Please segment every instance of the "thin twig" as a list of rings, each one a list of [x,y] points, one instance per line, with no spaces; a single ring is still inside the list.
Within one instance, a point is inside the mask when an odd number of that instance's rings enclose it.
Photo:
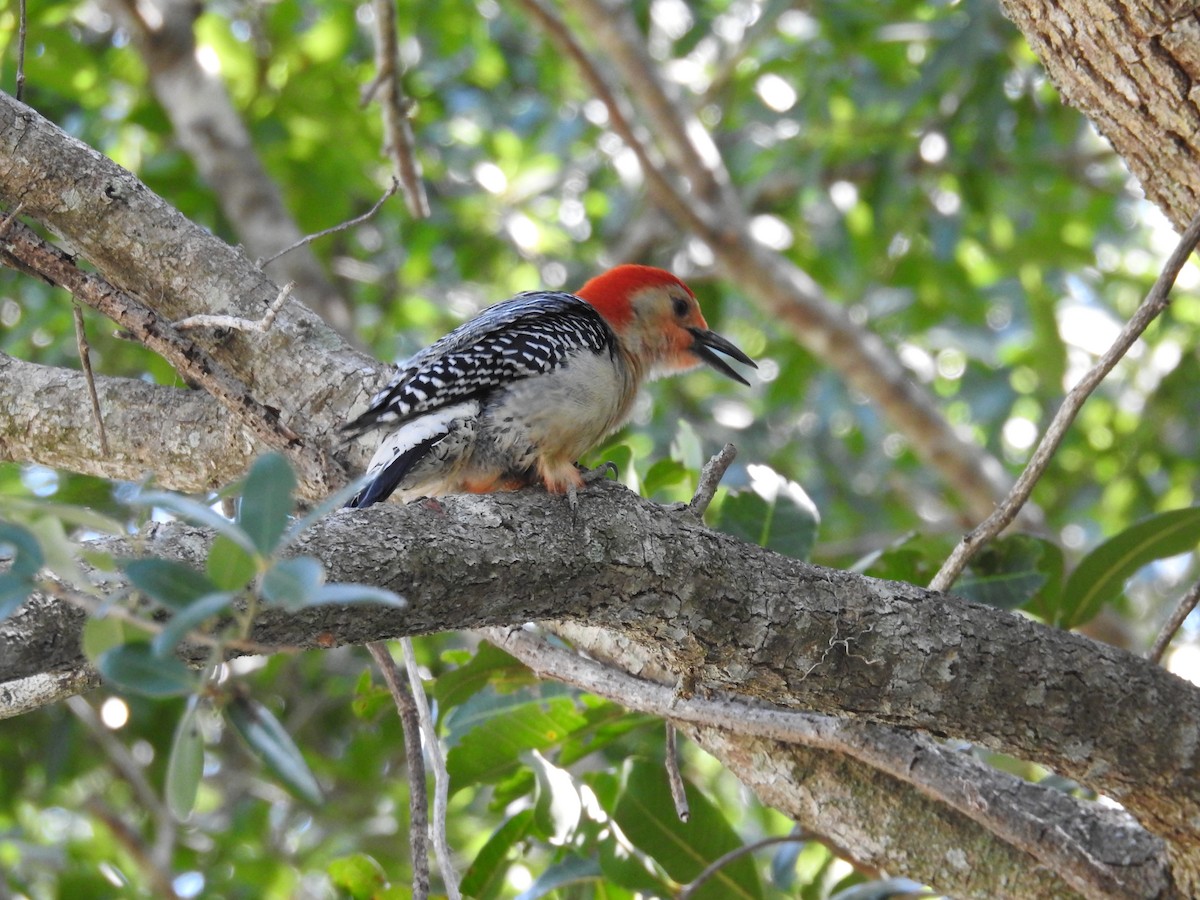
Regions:
[[[0,223],[0,238],[4,237],[24,206],[24,201],[20,201],[5,217]]]
[[[807,835],[794,833],[788,835],[768,837],[734,849],[726,853],[708,865],[688,885],[684,886],[677,896],[676,900],[689,900],[700,888],[723,868],[744,856],[769,846],[784,843],[802,842],[808,840]]]
[[[15,98],[23,103],[23,93],[25,82],[25,55],[27,39],[27,0],[19,0],[18,7],[19,20],[17,52],[17,62],[15,86]]]
[[[156,871],[169,870],[173,849],[177,836],[177,827],[175,818],[147,779],[144,768],[136,761],[126,747],[101,720],[95,709],[80,696],[71,696],[65,701],[68,708],[91,732],[93,741],[101,748],[111,764],[131,787],[140,807],[153,816],[155,833],[153,845],[147,855]]]
[[[72,303],[74,325],[77,344],[77,349],[88,390],[93,416],[97,430],[101,454],[107,458],[109,451],[106,431],[95,382],[95,378],[90,359],[90,347],[87,340],[82,310],[78,302]]]
[[[721,480],[738,453],[733,443],[726,443],[720,451],[708,460],[702,469],[697,487],[688,509],[697,519],[702,519],[715,494]]]
[[[409,115],[410,104],[404,96],[400,81],[399,51],[394,0],[373,0],[377,76],[363,93],[364,102],[375,96],[379,95],[384,129],[384,150],[391,157],[396,175],[403,188],[407,208],[413,217],[418,219],[429,218],[431,211],[419,165],[415,156],[415,143]]]
[[[366,644],[388,687],[396,706],[403,730],[406,758],[409,776],[410,812],[409,835],[413,871],[412,894],[413,900],[427,900],[430,888],[430,876],[428,856],[428,801],[421,733],[420,714],[407,677],[401,673],[385,643],[377,641]]]
[[[665,725],[666,736],[665,759],[665,765],[670,791],[677,816],[681,822],[687,822],[690,817],[690,808],[686,793],[684,781],[679,767],[677,745],[677,733],[673,722],[667,721]]]
[[[1152,662],[1159,663],[1173,637],[1189,615],[1200,603],[1200,581],[1197,581],[1181,599],[1160,631],[1151,649],[1147,654],[1147,659]]]
[[[425,694],[410,638],[404,637],[400,641],[409,681],[417,707],[422,731],[427,736],[426,747],[434,770],[435,792],[433,812],[433,842],[444,886],[450,900],[461,900],[458,884],[458,876],[452,860],[446,836],[449,777],[434,723]]]
[[[1045,471],[1084,402],[1126,353],[1150,324],[1168,305],[1170,292],[1178,275],[1200,240],[1200,213],[1196,214],[1186,228],[1152,288],[1111,346],[1096,364],[1068,393],[1042,437],[1030,460],[1006,498],[991,515],[964,536],[929,585],[931,590],[947,591],[973,556],[1012,522],[1028,499],[1034,487]]]
[[[283,305],[295,288],[295,281],[288,283],[281,288],[275,299],[270,303],[264,316],[258,321],[235,316],[202,314],[190,316],[173,323],[173,327],[179,331],[197,328],[220,328],[248,332],[266,333],[271,327]]]
[[[259,268],[263,268],[280,257],[303,246],[323,237],[345,230],[367,221],[374,216],[386,200],[395,194],[400,187],[398,180],[394,176],[391,184],[385,192],[366,213],[343,222],[339,224],[304,237],[267,258],[257,260],[256,264]]]

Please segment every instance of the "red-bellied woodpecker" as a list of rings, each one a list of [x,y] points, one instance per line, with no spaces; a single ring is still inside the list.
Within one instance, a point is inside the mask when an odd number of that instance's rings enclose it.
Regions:
[[[407,361],[387,387],[371,399],[368,410],[344,428],[354,436],[381,425],[395,429],[382,441],[368,468],[369,483],[348,505],[364,508],[395,493],[404,500],[447,493],[510,490],[541,481],[550,492],[574,494],[585,483],[575,461],[626,420],[642,381],[687,370],[704,362],[733,379],[748,384],[717,352],[753,367],[756,363],[730,342],[709,329],[693,292],[670,272],[646,266],[622,265],[590,280],[575,294],[541,291],[523,293],[488,308]]]

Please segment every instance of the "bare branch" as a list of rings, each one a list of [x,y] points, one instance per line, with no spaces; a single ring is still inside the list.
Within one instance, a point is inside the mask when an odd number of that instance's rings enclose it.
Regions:
[[[157,385],[138,379],[98,376],[94,382],[100,404],[105,410],[106,448],[100,446],[96,429],[85,426],[91,414],[87,381],[80,371],[25,362],[0,353],[0,460],[37,463],[119,481],[139,482],[152,473],[157,484],[167,489],[200,494],[231,483],[266,446],[252,439],[208,392]],[[146,427],[147,421],[155,422],[153,430]]]
[[[27,39],[27,0],[18,0],[18,15],[19,19],[17,49],[17,60],[15,86],[15,96],[18,101],[22,100],[26,78],[25,73],[25,55]]]
[[[687,822],[690,817],[690,810],[683,779],[679,766],[677,744],[677,733],[673,723],[668,720],[665,724],[665,766],[672,799],[677,816],[681,822]]]
[[[422,732],[430,737],[427,748],[434,771],[435,793],[433,824],[433,842],[444,886],[450,900],[461,900],[458,875],[454,866],[446,835],[449,776],[437,736],[436,724],[431,714],[410,638],[402,637],[400,642],[410,685],[412,689]]]
[[[231,316],[202,314],[187,317],[172,324],[174,328],[181,331],[196,328],[216,328],[263,333],[269,330],[283,305],[290,295],[295,286],[295,282],[288,282],[280,291],[261,319],[254,320]]]
[[[708,460],[702,469],[696,491],[688,507],[689,512],[699,520],[703,519],[705,513],[713,498],[721,480],[737,455],[737,448],[731,443],[726,443],[720,451]]]
[[[1100,359],[1068,393],[1043,435],[1029,461],[1009,494],[991,515],[964,536],[930,583],[931,590],[946,591],[952,586],[975,553],[1011,524],[1043,475],[1079,411],[1093,391],[1124,356],[1145,330],[1168,305],[1170,292],[1179,273],[1200,241],[1200,213],[1197,213],[1183,233],[1152,288],[1109,348]]]
[[[1078,822],[1088,805],[1053,789],[1041,788],[996,770],[965,754],[944,750],[928,738],[804,713],[748,706],[732,700],[681,699],[670,686],[649,682],[550,644],[524,631],[491,627],[486,632],[489,639],[533,669],[541,677],[549,677],[614,700],[628,708],[740,736],[764,738],[845,755],[883,771],[971,819],[997,837],[1057,872],[1085,896],[1140,897],[1145,871],[1133,878],[1119,865],[1107,864],[1085,852],[1092,835],[1075,827],[1046,829],[1046,821]],[[1137,827],[1114,820],[1110,844],[1128,844]]]
[[[374,14],[375,55],[377,74],[364,93],[364,103],[377,95],[380,100],[385,135],[384,150],[391,157],[396,176],[403,187],[406,204],[411,215],[418,219],[427,218],[431,212],[419,165],[415,156],[415,144],[409,116],[409,104],[404,96],[400,81],[399,51],[394,0],[374,0],[372,7]]]
[[[705,884],[723,868],[746,855],[756,852],[761,849],[783,843],[791,843],[809,840],[809,835],[802,833],[794,833],[788,835],[768,837],[739,847],[724,854],[704,868],[694,879],[678,893],[676,900],[688,900]]]
[[[90,358],[90,348],[87,340],[82,310],[78,303],[73,303],[72,307],[78,354],[87,387],[101,452],[104,456],[108,456],[109,450],[103,415],[101,409]]]
[[[412,900],[427,900],[430,888],[430,876],[428,858],[428,801],[419,710],[406,676],[400,672],[386,644],[382,642],[368,642],[366,646],[380,671],[394,700],[403,730],[409,782],[410,806],[409,838],[413,871]],[[430,739],[436,741],[436,733]]]
[[[1185,594],[1162,627],[1151,649],[1147,654],[1147,659],[1156,663],[1160,662],[1164,653],[1178,629],[1182,626],[1187,617],[1200,603],[1200,582],[1196,582]]]

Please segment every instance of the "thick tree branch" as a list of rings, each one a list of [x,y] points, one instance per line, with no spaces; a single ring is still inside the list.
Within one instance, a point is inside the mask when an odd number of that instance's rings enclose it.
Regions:
[[[1032,861],[1043,868],[1027,886],[1009,891],[1020,897],[1057,896],[1069,885],[1082,896],[1160,897],[1169,884],[1164,848],[1126,816],[994,769],[974,757],[920,735],[823,716],[749,706],[734,700],[680,698],[672,686],[652,682],[549,644],[519,630],[495,628],[486,631],[488,638],[529,666],[541,677],[550,677],[619,702],[628,708],[668,718],[693,730],[707,749],[721,748],[732,767],[761,748],[760,738],[780,742],[770,755],[783,765],[799,744],[800,764],[826,753],[818,765],[849,771],[860,785],[878,784],[882,774],[896,780],[883,799],[875,791],[854,791],[854,809],[837,812],[838,828],[872,833],[870,840],[856,839],[850,847],[893,845],[907,842],[912,821],[922,819],[930,801],[948,807],[1008,846],[1014,856],[997,870],[1027,873]],[[990,862],[982,857],[1004,852],[959,820],[948,836],[955,846],[989,850],[968,867],[947,871],[944,847],[926,847],[919,866],[909,851],[906,873],[954,894],[963,896],[995,884],[978,879],[977,869]],[[906,810],[904,815],[880,819],[877,814],[880,802]],[[804,821],[805,825],[821,831],[830,826],[829,810],[823,809],[818,821]],[[863,861],[886,869],[891,864],[887,858],[871,858]],[[719,730],[721,738],[709,740]]]
[[[582,493],[578,525],[565,504],[549,502],[541,492],[444,499],[439,507],[386,505],[331,515],[296,547],[323,560],[333,580],[368,581],[400,592],[410,600],[405,610],[315,608],[292,616],[276,611],[263,614],[252,638],[260,644],[316,647],[443,630],[557,619],[577,620],[619,631],[677,674],[686,673],[700,684],[769,704],[953,736],[1041,763],[1122,802],[1147,828],[1175,846],[1176,866],[1195,857],[1200,838],[1191,823],[1200,817],[1200,765],[1189,748],[1200,723],[1200,690],[1132,655],[1006,613],[917,588],[814,567],[747,545],[637,498],[616,484],[597,484]],[[7,680],[79,665],[78,617],[41,600],[0,625],[0,678]],[[201,560],[206,537],[174,525],[151,534],[144,550]]]
[[[84,376],[79,371],[31,364],[0,353],[0,461],[33,462],[114,480],[139,481],[153,473],[158,486],[191,494],[215,489],[237,479],[256,455],[265,450],[206,392],[156,385],[136,379],[97,376],[97,396],[104,411],[108,448],[107,453],[100,447],[96,429],[89,426],[90,408]]]

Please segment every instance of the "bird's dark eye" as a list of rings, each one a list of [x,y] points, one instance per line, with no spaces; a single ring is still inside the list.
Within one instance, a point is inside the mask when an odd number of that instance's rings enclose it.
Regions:
[[[690,310],[690,306],[686,298],[677,296],[672,298],[673,306],[673,311],[676,317],[681,318],[686,317]]]

